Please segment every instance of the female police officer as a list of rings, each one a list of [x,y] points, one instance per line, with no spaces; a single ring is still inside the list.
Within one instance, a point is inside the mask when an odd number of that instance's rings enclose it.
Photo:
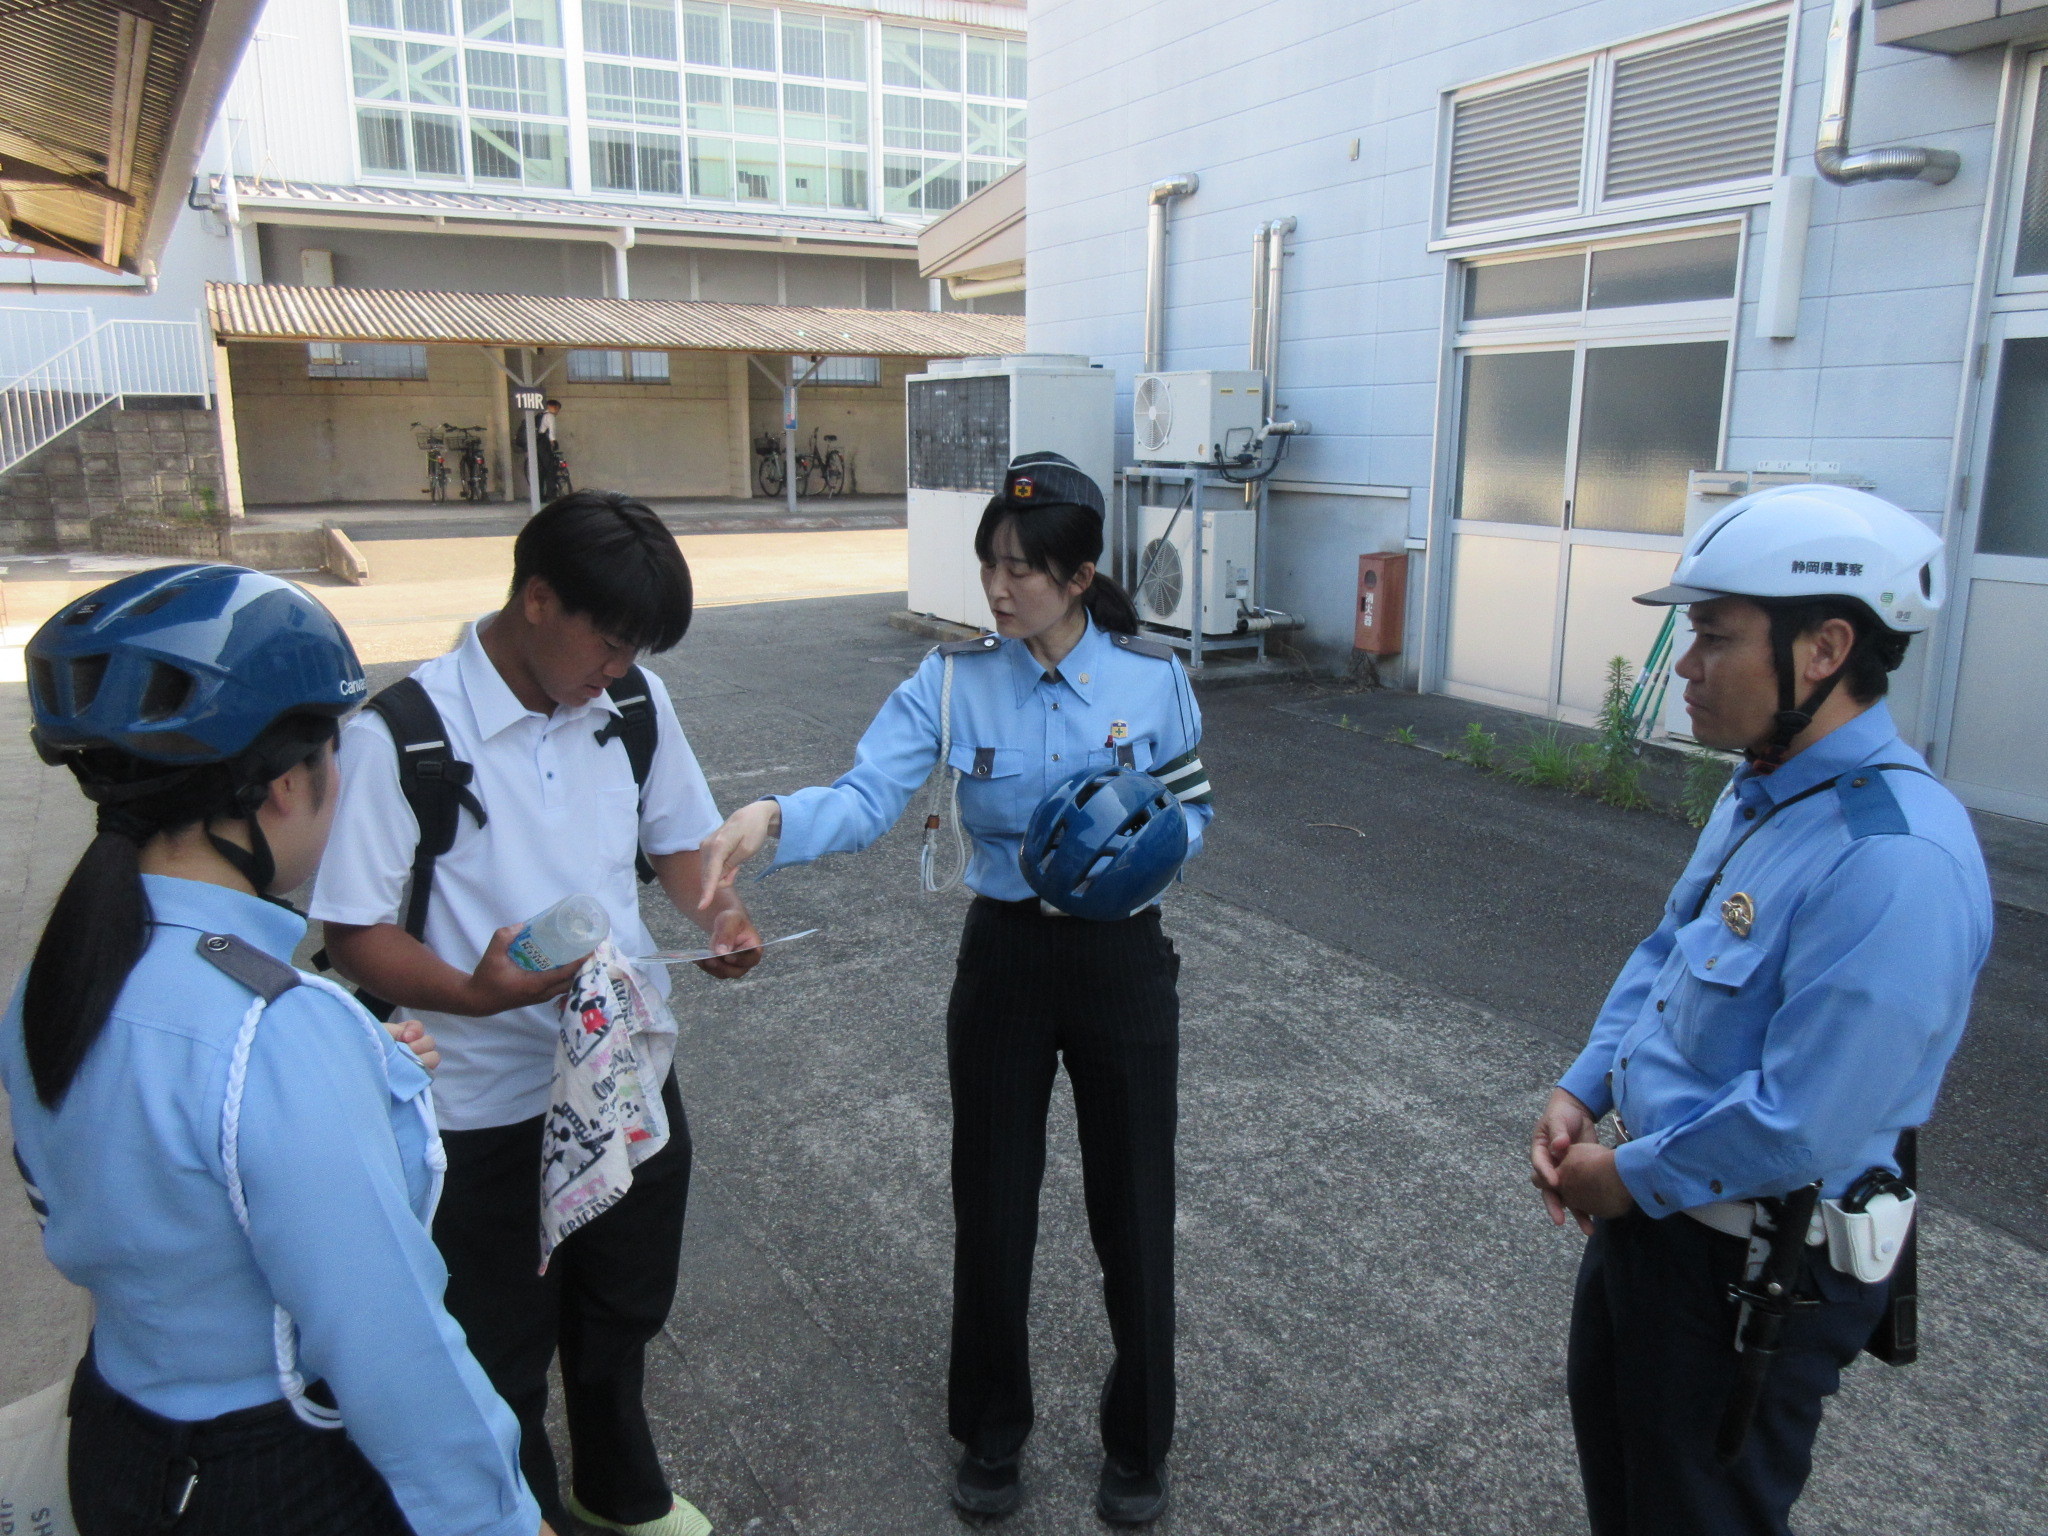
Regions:
[[[949,742],[947,761],[973,851],[965,881],[973,890],[948,1015],[956,1235],[949,1430],[964,1446],[954,1497],[970,1513],[1005,1515],[1019,1503],[1018,1458],[1033,1421],[1027,1350],[1027,1314],[1048,1101],[1057,1062],[1063,1057],[1074,1093],[1091,1235],[1100,1261],[1116,1356],[1101,1402],[1105,1457],[1096,1505],[1107,1519],[1141,1524],[1165,1507],[1164,1468],[1173,1422],[1173,1169],[1178,1043],[1177,960],[1154,904],[1114,922],[1075,921],[1036,899],[1018,864],[1027,819],[1048,791],[1087,767],[1134,766],[1169,784],[1185,806],[1190,849],[1212,813],[1197,750],[1200,720],[1186,679],[1169,648],[1138,638],[1130,600],[1095,567],[1102,550],[1103,500],[1094,482],[1057,454],[1020,457],[982,517],[974,542],[998,634],[942,646],[892,695],[858,745],[855,767],[836,783],[743,806],[704,848],[706,898],[778,832],[777,868],[868,845],[890,828]]]
[[[69,878],[0,1032],[0,1073],[12,1098],[14,1136],[53,1263],[95,1296],[97,1327],[72,1388],[70,1454],[73,1511],[82,1536],[174,1528],[185,1536],[529,1535],[545,1528],[517,1470],[517,1426],[476,1365],[440,1301],[447,1276],[425,1227],[440,1180],[428,1080],[419,1062],[338,989],[296,973],[288,962],[306,924],[271,893],[301,885],[320,858],[338,791],[332,748],[338,718],[360,700],[365,678],[346,637],[320,603],[279,579],[218,564],[139,572],[68,606],[27,647],[36,742],[46,759],[69,767],[99,809],[97,834]]]

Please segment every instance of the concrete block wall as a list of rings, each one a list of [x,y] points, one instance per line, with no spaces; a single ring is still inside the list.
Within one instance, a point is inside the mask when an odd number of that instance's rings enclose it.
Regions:
[[[225,497],[218,419],[212,410],[169,403],[137,404],[98,411],[0,478],[0,547],[28,551],[90,547],[90,519],[112,515],[172,516],[224,511]]]

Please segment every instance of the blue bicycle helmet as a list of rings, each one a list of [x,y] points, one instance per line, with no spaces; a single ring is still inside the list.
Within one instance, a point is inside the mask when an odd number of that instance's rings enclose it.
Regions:
[[[1019,860],[1025,880],[1042,900],[1075,917],[1104,921],[1121,919],[1149,905],[1172,881],[1186,858],[1188,839],[1185,813],[1177,797],[1156,778],[1125,766],[1082,770],[1054,788],[1033,812],[1023,838]]]
[[[104,747],[171,768],[230,761],[246,753],[272,724],[287,714],[342,715],[360,703],[368,685],[352,645],[333,615],[310,593],[277,577],[227,564],[175,566],[134,573],[73,602],[42,625],[26,647],[35,740],[42,755],[53,764]]]

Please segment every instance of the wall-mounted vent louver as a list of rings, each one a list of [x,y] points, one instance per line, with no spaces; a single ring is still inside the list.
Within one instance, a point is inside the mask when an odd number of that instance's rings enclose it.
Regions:
[[[1508,235],[1519,225],[1546,232],[1565,220],[1644,208],[1652,199],[1674,201],[1767,185],[1774,171],[1782,116],[1789,23],[1783,11],[1697,25],[1587,55],[1536,79],[1509,77],[1462,88],[1448,97],[1442,233]]]
[[[1775,18],[1766,23],[1616,60],[1604,191],[1607,198],[1624,198],[1769,175],[1775,155],[1786,41],[1785,19]]]
[[[1553,210],[1570,211],[1579,205],[1589,72],[1583,69],[1506,90],[1459,100],[1454,105],[1446,222],[1455,226]]]

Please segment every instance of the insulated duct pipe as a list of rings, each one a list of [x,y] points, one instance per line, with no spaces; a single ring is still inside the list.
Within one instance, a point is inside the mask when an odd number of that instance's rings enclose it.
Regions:
[[[1819,125],[1813,163],[1823,178],[1841,186],[1876,180],[1919,180],[1942,185],[1957,175],[1961,158],[1953,151],[1923,147],[1895,147],[1851,153],[1848,148],[1855,81],[1860,50],[1864,0],[1835,0],[1828,36]]]
[[[1265,289],[1263,297],[1263,317],[1264,333],[1261,345],[1263,369],[1266,374],[1265,421],[1269,426],[1274,422],[1277,405],[1277,362],[1280,333],[1285,238],[1296,228],[1296,220],[1289,216],[1271,221],[1265,229],[1266,256]]]
[[[1155,182],[1150,189],[1144,327],[1144,372],[1158,371],[1163,367],[1167,224],[1167,210],[1172,200],[1193,194],[1199,186],[1199,176],[1190,172]]]
[[[1267,294],[1267,257],[1268,225],[1261,223],[1255,229],[1252,244],[1252,273],[1250,326],[1248,346],[1248,368],[1256,373],[1266,370],[1265,341]]]

